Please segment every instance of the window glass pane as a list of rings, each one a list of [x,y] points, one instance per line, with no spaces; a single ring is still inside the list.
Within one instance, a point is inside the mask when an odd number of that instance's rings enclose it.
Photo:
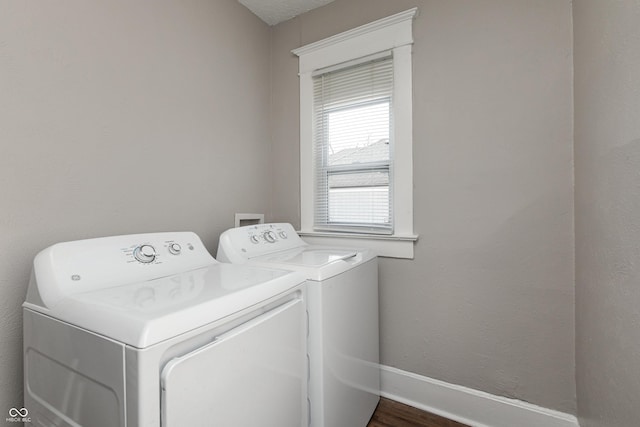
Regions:
[[[389,102],[383,102],[356,106],[349,108],[345,108],[335,111],[329,112],[326,119],[327,133],[327,142],[329,151],[328,160],[328,165],[343,165],[357,163],[389,161]]]
[[[328,223],[348,224],[379,225],[383,226],[390,224],[389,195],[389,170],[342,173],[333,173],[329,175],[328,184]]]

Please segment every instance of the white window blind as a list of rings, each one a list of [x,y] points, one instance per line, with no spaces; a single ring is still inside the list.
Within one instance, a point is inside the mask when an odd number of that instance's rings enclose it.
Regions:
[[[392,123],[393,61],[391,55],[320,73],[313,77],[314,116],[313,120],[314,132],[313,144],[315,176],[314,226],[315,230],[389,234],[393,233],[392,154],[391,128]]]

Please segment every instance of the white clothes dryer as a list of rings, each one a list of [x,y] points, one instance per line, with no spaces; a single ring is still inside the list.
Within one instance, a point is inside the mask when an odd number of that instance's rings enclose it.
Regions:
[[[24,309],[24,368],[25,406],[32,426],[148,427],[219,426],[233,427],[246,426],[299,427],[308,425],[307,389],[306,310],[304,277],[281,270],[218,263],[207,251],[196,234],[188,232],[129,235],[62,243],[46,248],[36,256]]]
[[[377,257],[368,249],[354,249],[309,245],[300,238],[289,223],[261,224],[227,230],[220,237],[217,257],[219,261],[283,269],[300,272],[308,279],[309,345],[310,369],[309,393],[312,427],[363,427],[367,425],[378,403],[380,386],[379,351],[378,278]]]

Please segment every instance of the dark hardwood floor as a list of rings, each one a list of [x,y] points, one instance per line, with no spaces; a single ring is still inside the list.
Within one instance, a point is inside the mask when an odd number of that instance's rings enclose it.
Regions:
[[[468,427],[466,425],[438,416],[386,398],[381,398],[372,418],[367,427]]]

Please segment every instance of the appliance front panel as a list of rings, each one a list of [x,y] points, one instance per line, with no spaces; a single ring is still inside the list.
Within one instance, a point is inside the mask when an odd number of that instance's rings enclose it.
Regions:
[[[85,427],[125,427],[124,345],[118,343],[29,310],[23,310],[24,332],[24,383],[25,391],[24,402],[33,426]]]
[[[377,259],[373,259],[342,274],[321,282],[309,282],[310,347],[311,367],[311,377],[310,382],[312,427],[330,426],[337,427],[366,426],[378,403],[380,386],[379,351],[379,328]]]
[[[306,394],[307,386],[305,306],[301,298],[288,302],[215,338],[211,343],[183,356],[174,358],[166,364],[161,374],[162,396],[162,427],[180,427],[188,425],[235,426],[297,427],[308,424],[308,416]]]

